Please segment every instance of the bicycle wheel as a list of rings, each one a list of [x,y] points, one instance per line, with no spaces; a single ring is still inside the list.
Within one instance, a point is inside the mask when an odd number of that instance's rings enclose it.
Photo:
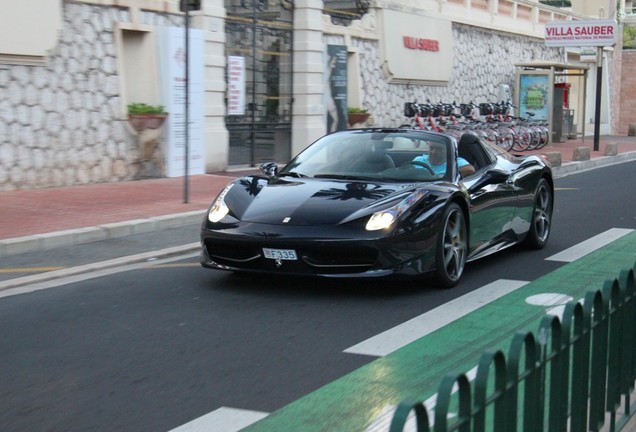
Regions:
[[[523,151],[527,150],[530,144],[531,140],[530,134],[527,128],[523,126],[515,126],[515,133],[512,148],[512,150],[519,151]]]
[[[528,150],[535,150],[540,144],[541,139],[539,130],[536,126],[532,125],[530,126],[529,127],[530,135],[531,141],[530,139],[530,144],[527,149]]]
[[[509,151],[513,148],[515,135],[513,130],[509,128],[505,127],[505,128],[498,128],[499,143],[498,143],[501,148],[507,151]]]
[[[538,146],[534,149],[540,149],[547,145],[549,136],[549,129],[542,125],[538,127],[540,135],[540,142]]]

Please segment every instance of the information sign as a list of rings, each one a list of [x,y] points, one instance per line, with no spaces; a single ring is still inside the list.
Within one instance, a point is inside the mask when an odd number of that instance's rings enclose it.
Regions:
[[[616,21],[611,20],[591,20],[587,21],[553,21],[546,23],[545,30],[545,42],[547,47],[566,47],[570,46],[585,47],[592,47],[611,46],[615,45],[615,41],[617,29]]]

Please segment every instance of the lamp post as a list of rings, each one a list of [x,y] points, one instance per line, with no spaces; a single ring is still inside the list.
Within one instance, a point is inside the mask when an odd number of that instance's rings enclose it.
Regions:
[[[180,11],[185,13],[185,34],[184,38],[185,46],[185,96],[184,101],[185,105],[184,114],[184,199],[183,197],[184,203],[188,203],[189,197],[188,182],[189,160],[189,10],[201,10],[201,0],[180,0]]]

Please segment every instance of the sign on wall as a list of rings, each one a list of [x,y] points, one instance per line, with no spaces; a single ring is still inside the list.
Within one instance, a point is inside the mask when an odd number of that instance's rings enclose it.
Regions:
[[[326,56],[326,70],[324,75],[326,78],[324,95],[325,99],[327,133],[347,129],[348,125],[347,84],[347,50],[346,46],[336,45],[328,45]]]
[[[245,93],[246,89],[245,76],[245,58],[240,56],[228,56],[228,115],[245,115]]]
[[[185,176],[185,155],[186,151],[185,140],[185,104],[186,72],[185,39],[184,28],[164,28],[160,35],[159,48],[159,56],[161,65],[162,101],[169,115],[165,125],[167,133],[165,153],[166,167],[166,176],[171,177]],[[189,122],[188,159],[188,175],[204,173],[204,116],[203,63],[204,56],[203,31],[195,29],[189,29],[189,58],[188,67],[189,71],[188,94],[189,103],[188,118]]]
[[[381,53],[385,72],[391,82],[417,82],[435,85],[444,85],[450,81],[452,75],[453,57],[453,44],[452,23],[448,20],[385,9],[381,13],[381,23],[383,35]]]
[[[546,23],[545,30],[545,42],[547,47],[562,47],[575,46],[579,47],[602,46],[613,46],[615,43],[617,28],[616,22],[612,20],[590,20],[588,21],[553,21]]]

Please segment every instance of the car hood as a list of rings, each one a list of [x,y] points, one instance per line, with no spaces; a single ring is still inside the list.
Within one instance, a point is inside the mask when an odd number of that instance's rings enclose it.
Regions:
[[[224,198],[234,217],[246,222],[271,224],[302,225],[319,225],[340,223],[359,211],[358,217],[387,207],[406,197],[415,187],[415,185],[321,179],[269,179],[264,177],[254,176],[237,180]]]

